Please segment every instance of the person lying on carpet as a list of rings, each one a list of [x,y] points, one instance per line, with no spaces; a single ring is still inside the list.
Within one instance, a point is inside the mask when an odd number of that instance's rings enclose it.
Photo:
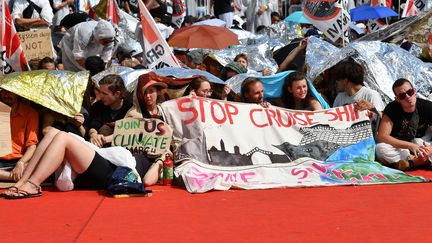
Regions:
[[[136,161],[127,149],[121,147],[99,148],[92,144],[87,142],[75,135],[70,133],[66,133],[53,128],[46,135],[41,141],[37,147],[35,152],[24,172],[22,178],[16,183],[1,195],[7,199],[18,199],[36,197],[43,195],[40,185],[52,174],[58,169],[62,167],[65,160],[75,174],[76,172],[76,178],[74,178],[72,188],[95,190],[106,188],[109,179],[117,166],[125,166],[134,169],[136,165]]]

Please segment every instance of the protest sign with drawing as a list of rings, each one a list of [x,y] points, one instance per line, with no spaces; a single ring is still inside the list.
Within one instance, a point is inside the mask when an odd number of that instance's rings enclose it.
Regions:
[[[53,57],[53,51],[51,35],[51,30],[48,28],[45,29],[31,30],[23,32],[19,32],[18,35],[21,42],[21,45],[24,51],[26,59],[29,60],[37,58],[41,59],[45,57]]]
[[[129,149],[132,154],[143,154],[153,156],[161,155],[170,148],[172,137],[172,130],[170,126],[164,122],[158,119],[147,119],[126,118],[116,121],[113,137],[113,146],[120,146]]]
[[[11,108],[3,103],[1,101],[0,104],[0,135],[1,133],[0,140],[0,156],[3,156],[12,153],[12,149],[10,121],[10,114]]]
[[[334,42],[347,43],[349,42],[349,23],[351,22],[349,12],[348,13],[349,4],[348,0],[324,1],[307,0],[304,9],[304,16],[316,27],[323,32],[325,36]]]
[[[290,110],[274,106],[264,108],[256,104],[250,104],[227,102],[196,97],[184,97],[171,100],[161,103],[167,123],[173,127],[174,138],[182,138],[176,156],[176,162],[183,162],[175,171],[176,175],[182,178],[189,192],[205,192],[213,189],[224,190],[234,187],[249,189],[258,189],[282,187],[317,186],[414,182],[422,182],[423,180],[383,166],[375,162],[375,144],[369,118],[366,111],[360,112],[355,110],[352,104],[346,106],[312,112],[308,111]]]

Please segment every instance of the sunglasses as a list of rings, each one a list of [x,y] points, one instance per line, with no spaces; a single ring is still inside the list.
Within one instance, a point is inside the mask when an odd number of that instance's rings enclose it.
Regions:
[[[404,100],[405,98],[413,96],[415,94],[415,90],[416,89],[412,88],[410,89],[405,92],[400,93],[396,96],[401,100]]]

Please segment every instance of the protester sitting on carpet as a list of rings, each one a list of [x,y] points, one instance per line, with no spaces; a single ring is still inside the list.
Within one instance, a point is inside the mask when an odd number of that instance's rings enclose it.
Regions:
[[[125,87],[124,82],[120,76],[116,75],[106,75],[99,83],[100,100],[93,104],[91,108],[88,125],[89,127],[89,134],[90,142],[100,147],[105,145],[111,143],[113,130],[116,121],[125,117],[126,113],[133,106],[127,99],[128,92]]]
[[[258,104],[265,108],[267,108],[271,105],[269,103],[264,101],[264,91],[262,83],[260,79],[252,77],[249,77],[244,80],[241,85],[241,100],[246,103],[253,103]]]
[[[225,81],[238,74],[247,73],[247,68],[240,64],[240,63],[234,61],[229,63],[222,69],[220,76],[220,78],[224,81]]]
[[[39,65],[38,69],[41,70],[56,70],[56,64],[54,60],[50,57],[45,57],[39,61]]]
[[[245,53],[241,53],[237,55],[236,55],[234,59],[234,61],[240,63],[243,67],[248,68],[249,63],[247,55]],[[264,69],[263,71],[259,72],[253,71],[255,70],[247,69],[247,73],[260,73],[264,76],[268,76],[272,74],[272,71],[270,70]]]
[[[285,79],[282,91],[282,97],[283,107],[290,109],[303,110],[308,110],[313,111],[322,109],[322,107],[318,100],[313,97],[308,87],[305,74],[300,72],[291,72]]]
[[[159,76],[152,72],[140,76],[138,82],[137,87],[133,95],[134,103],[133,107],[130,109],[126,115],[126,117],[141,118],[155,118],[163,120],[162,110],[158,103],[158,97],[161,97],[162,90],[168,87],[166,83],[162,82]],[[143,179],[145,185],[154,185],[158,181],[159,175],[162,169],[165,154],[161,156],[154,156],[157,158],[151,158],[147,157],[152,163],[147,173]]]
[[[62,60],[65,70],[74,71],[79,71],[84,70],[85,62],[86,58],[92,56],[100,56],[105,63],[107,63],[111,60],[115,47],[115,31],[111,23],[104,20],[95,21],[91,20],[91,21],[82,22],[74,26],[66,32],[60,44],[62,51]]]
[[[377,157],[383,164],[391,166],[400,170],[409,170],[424,165],[431,165],[432,148],[429,143],[431,136],[430,131],[432,123],[432,102],[422,99],[416,97],[416,90],[412,85],[410,81],[406,79],[398,79],[393,84],[392,89],[395,95],[395,100],[389,103],[385,108],[379,126],[378,134],[377,138],[378,142],[376,149]]]
[[[100,149],[69,133],[62,132],[56,129],[52,129],[44,138],[40,143],[19,181],[1,195],[7,199],[20,199],[41,196],[42,192],[40,185],[52,174],[58,169],[62,167],[63,162],[66,161],[73,172],[77,174],[75,178],[71,178],[73,181],[72,185],[62,185],[63,190],[70,190],[73,188],[94,190],[105,189],[110,178],[117,166],[126,166],[133,169],[136,165],[136,162],[128,150],[121,147],[113,147]]]
[[[334,76],[334,80],[336,80],[337,88],[339,92],[334,101],[333,107],[336,107],[354,103],[356,109],[361,110],[369,110],[381,116],[381,114],[384,109],[384,104],[378,92],[364,86],[364,68],[359,64],[355,62],[351,57],[346,60],[342,61],[335,66]]]
[[[169,86],[165,83],[161,82],[160,77],[152,72],[140,76],[138,82],[137,87],[134,92],[133,99],[133,105],[131,109],[127,112],[126,117],[145,118],[152,118],[163,119],[161,107],[158,104],[158,97],[161,97],[161,91]]]
[[[212,94],[213,90],[212,89],[211,83],[209,81],[205,76],[202,76],[197,78],[190,82],[186,90],[185,91],[184,95],[191,95],[205,98],[209,98]]]
[[[32,156],[38,143],[38,125],[39,119],[37,111],[35,110],[21,98],[15,94],[6,90],[0,90],[1,101],[5,104],[11,107],[10,118],[10,124],[12,143],[12,153],[0,157],[0,168],[12,168],[11,172],[6,169],[0,169],[0,180],[5,181],[16,181],[20,179],[24,170]]]

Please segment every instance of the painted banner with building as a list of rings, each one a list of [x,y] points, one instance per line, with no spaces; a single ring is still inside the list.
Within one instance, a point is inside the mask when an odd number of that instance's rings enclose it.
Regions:
[[[424,179],[408,176],[402,172],[386,168],[375,162],[375,144],[367,112],[359,112],[351,105],[313,112],[290,110],[273,106],[265,108],[255,104],[238,103],[192,97],[184,97],[162,103],[165,120],[173,129],[173,138],[181,141],[176,156],[176,161],[184,161],[176,170],[176,174],[183,179],[189,192],[203,192],[214,189],[227,189],[233,186],[248,189],[306,186],[411,182],[420,182]]]

